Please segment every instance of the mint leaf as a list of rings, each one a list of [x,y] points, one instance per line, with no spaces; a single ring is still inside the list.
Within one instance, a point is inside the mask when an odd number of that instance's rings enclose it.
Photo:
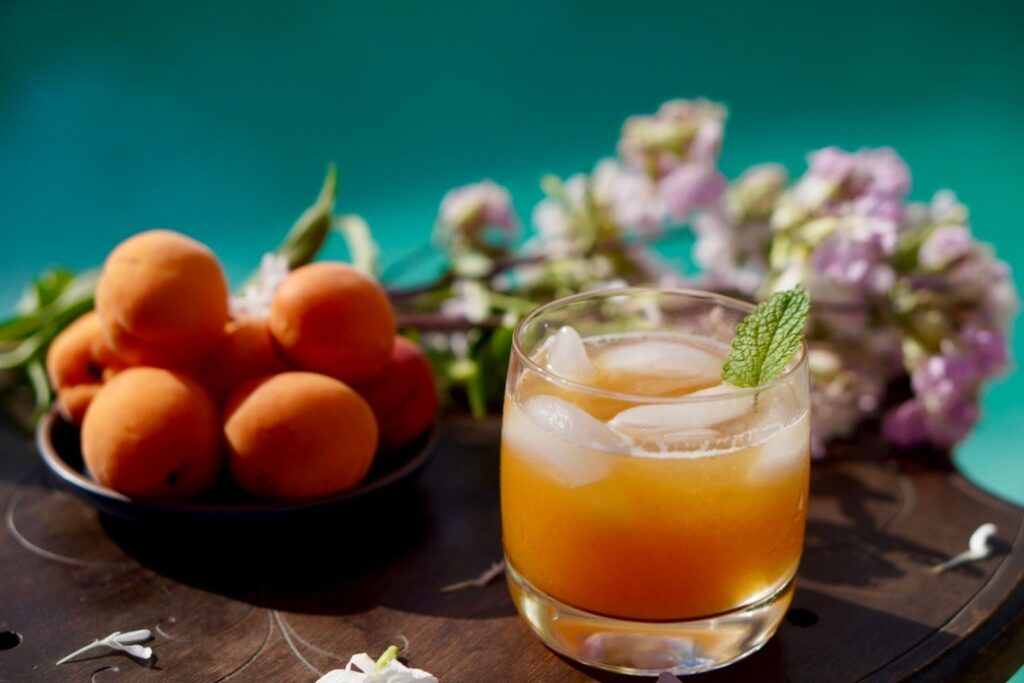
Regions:
[[[722,380],[739,387],[755,387],[769,382],[782,374],[789,362],[800,347],[804,328],[810,308],[810,299],[803,287],[799,285],[792,289],[777,293],[768,300],[760,304],[738,324],[722,372]]]

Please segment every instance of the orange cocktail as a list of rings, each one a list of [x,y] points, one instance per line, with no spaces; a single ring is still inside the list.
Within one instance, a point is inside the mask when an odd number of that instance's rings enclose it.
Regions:
[[[501,475],[503,532],[513,596],[527,620],[550,646],[587,663],[624,672],[699,671],[722,665],[755,649],[772,634],[789,600],[803,541],[809,474],[809,425],[806,364],[802,354],[779,380],[757,389],[740,389],[721,383],[721,369],[733,321],[748,310],[740,303],[696,293],[634,291],[576,296],[552,312],[542,309],[521,326],[507,384],[503,429]]]

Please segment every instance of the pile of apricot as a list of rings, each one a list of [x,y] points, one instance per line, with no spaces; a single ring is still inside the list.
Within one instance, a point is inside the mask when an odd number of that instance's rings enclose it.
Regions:
[[[198,242],[171,230],[151,230],[129,238],[109,253],[97,286],[95,309],[68,326],[51,344],[46,365],[62,416],[81,426],[81,446],[87,469],[98,483],[136,498],[186,498],[207,490],[225,468],[240,487],[256,497],[279,500],[299,500],[328,495],[354,487],[365,478],[378,451],[392,449],[412,441],[432,425],[438,406],[433,376],[421,349],[396,334],[395,317],[385,293],[377,282],[344,263],[322,262],[296,268],[276,290],[267,318],[230,318],[227,280],[214,252]]]

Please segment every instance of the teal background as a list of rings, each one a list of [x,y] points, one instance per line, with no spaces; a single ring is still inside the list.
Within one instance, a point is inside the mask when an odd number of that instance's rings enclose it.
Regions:
[[[135,230],[158,225],[180,229],[214,246],[235,278],[250,269],[316,193],[327,161],[336,160],[341,170],[339,210],[364,214],[385,246],[385,261],[425,241],[443,191],[488,176],[511,187],[524,218],[539,196],[537,182],[543,172],[574,173],[612,152],[621,121],[631,113],[652,111],[663,99],[704,95],[728,104],[731,112],[721,164],[731,176],[755,161],[778,160],[799,173],[806,151],[825,146],[892,145],[912,165],[916,198],[927,198],[940,187],[954,188],[972,209],[974,230],[1012,264],[1021,264],[1024,147],[1024,4],[985,2],[729,3],[548,1],[419,3],[35,2],[9,0],[0,5],[0,227],[3,233],[0,308],[9,309],[24,281],[47,264],[60,263],[78,268],[99,263],[112,245]],[[987,488],[1024,504],[1023,377],[1018,373],[989,391],[982,426],[957,455],[966,473]],[[1015,355],[1024,357],[1019,333]]]

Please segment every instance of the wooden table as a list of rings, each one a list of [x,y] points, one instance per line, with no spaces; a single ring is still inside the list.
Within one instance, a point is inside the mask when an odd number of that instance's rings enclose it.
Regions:
[[[477,424],[458,416],[444,421],[435,460],[412,491],[380,508],[294,527],[176,529],[139,526],[101,517],[74,497],[50,487],[28,435],[0,426],[0,499],[6,519],[0,530],[0,647],[20,643],[0,652],[0,681],[305,681],[315,681],[317,672],[340,667],[354,652],[378,653],[401,636],[408,638],[407,660],[448,682],[632,680],[583,668],[548,651],[518,618],[503,583],[445,594],[440,587],[478,574],[501,555],[498,497],[497,421]],[[1024,660],[1024,510],[982,493],[949,469],[845,455],[814,468],[806,548],[794,604],[777,636],[759,653],[732,667],[696,678],[700,681],[890,681],[902,679],[1004,681]],[[110,632],[153,628],[156,661],[147,669],[118,654],[54,667],[58,658]],[[987,560],[936,576],[927,568],[965,548],[969,534],[986,521],[998,524],[997,552]]]

